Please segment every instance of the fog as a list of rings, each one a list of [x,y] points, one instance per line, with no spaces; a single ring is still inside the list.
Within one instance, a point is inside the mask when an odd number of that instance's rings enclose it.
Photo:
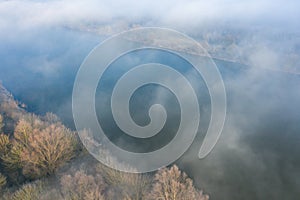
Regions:
[[[166,0],[156,1],[145,0],[137,2],[133,0],[126,1],[116,0],[101,0],[103,1],[89,0],[83,2],[79,0],[51,1],[23,1],[14,0],[10,1],[2,1],[0,7],[1,19],[1,27],[4,28],[8,26],[17,26],[22,29],[28,29],[38,26],[51,26],[82,23],[90,21],[103,22],[107,23],[109,20],[119,18],[138,21],[147,18],[158,23],[171,24],[172,26],[180,24],[186,27],[197,26],[201,23],[210,23],[213,21],[228,21],[230,20],[239,21],[244,24],[249,23],[266,24],[295,25],[300,14],[298,13],[299,2],[294,0],[285,1],[281,0],[272,1],[270,0],[261,1],[257,0],[252,1],[248,0],[244,1],[230,0],[194,1],[196,0],[177,0],[170,2]]]
[[[269,0],[263,1],[254,0],[238,1],[234,0],[192,1],[175,0],[171,2],[166,0],[158,1],[100,1],[92,0],[84,1],[74,0],[58,1],[0,1],[0,79],[5,87],[19,100],[28,105],[27,109],[38,114],[43,114],[49,111],[56,113],[69,127],[74,128],[71,107],[71,97],[73,84],[77,71],[86,55],[99,43],[115,32],[125,30],[136,24],[143,26],[160,26],[176,29],[196,38],[201,42],[206,41],[209,45],[208,51],[215,55],[220,55],[213,50],[233,40],[237,50],[225,57],[231,60],[241,61],[241,64],[214,59],[223,77],[228,100],[227,117],[221,137],[213,151],[203,160],[197,160],[197,153],[205,135],[207,119],[204,119],[204,126],[201,126],[197,139],[189,150],[177,163],[195,180],[196,184],[210,194],[211,199],[297,199],[300,195],[300,153],[300,66],[299,60],[300,51],[299,14],[300,1]],[[88,26],[111,26],[116,28],[106,34],[89,31]],[[137,94],[137,100],[146,101],[142,96]],[[138,113],[132,116],[139,121]],[[222,57],[229,48],[222,51]]]

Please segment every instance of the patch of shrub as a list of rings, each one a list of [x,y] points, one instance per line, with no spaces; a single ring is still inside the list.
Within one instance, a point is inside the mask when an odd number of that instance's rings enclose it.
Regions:
[[[23,174],[32,178],[39,177],[46,175],[53,174],[57,168],[61,166],[75,156],[76,144],[76,139],[74,133],[62,126],[57,124],[53,124],[42,130],[33,130],[32,134],[28,138],[28,142],[27,146],[24,150],[21,155],[21,160],[23,167]]]
[[[2,114],[2,124],[3,126],[3,121],[5,121],[6,132],[8,133],[12,133],[15,124],[18,120],[22,118],[22,117],[25,113],[23,110],[18,107],[17,103],[13,100],[8,100],[10,101],[1,102],[0,106],[0,110]]]
[[[0,134],[0,158],[2,155],[6,155],[9,151],[11,147],[11,144],[8,136],[4,134]]]
[[[6,177],[0,173],[0,195],[2,191],[7,182],[6,179]]]
[[[11,197],[6,198],[12,200],[39,200],[41,195],[42,189],[42,185],[40,181],[33,183],[29,183],[24,185],[19,189],[13,193],[9,195],[7,195]]]
[[[71,131],[60,123],[52,124],[41,120],[37,117],[33,115],[29,115],[25,118],[20,120],[17,125],[14,132],[14,137],[6,147],[5,153],[0,156],[6,168],[10,171],[21,169],[24,176],[31,179],[39,178],[48,175],[53,174],[57,168],[61,166],[75,156],[78,142],[74,132]],[[4,140],[5,145],[8,139],[3,136],[0,137]]]
[[[147,175],[138,174],[134,173],[128,173],[116,170],[108,167],[102,164],[99,164],[96,169],[98,173],[102,174],[106,183],[109,185],[109,189],[107,193],[107,194],[108,199],[112,199],[135,200],[139,200],[144,199],[145,196],[149,189],[151,180],[149,176]]]
[[[2,129],[4,125],[3,122],[3,118],[1,114],[0,116],[0,134],[2,131]]]
[[[47,112],[42,118],[43,120],[51,124],[58,123],[60,123],[60,118],[56,115],[50,112]]]
[[[103,194],[106,187],[106,186],[102,178],[99,174],[94,176],[86,174],[86,172],[79,170],[80,171],[76,171],[74,175],[66,175],[62,176],[61,181],[61,186],[63,195],[65,199],[74,200],[103,200],[105,199]]]
[[[209,195],[203,195],[203,191],[199,191],[193,186],[193,182],[190,178],[189,179],[185,173],[180,171],[178,167],[174,165],[170,168],[164,168],[158,171],[155,176],[153,185],[151,191],[147,197],[148,200],[204,200],[209,200]]]

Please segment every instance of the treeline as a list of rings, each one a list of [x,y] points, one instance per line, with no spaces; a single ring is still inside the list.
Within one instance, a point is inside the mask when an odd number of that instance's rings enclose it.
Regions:
[[[140,200],[144,199],[149,200],[207,200],[208,196],[204,194],[193,186],[193,182],[185,173],[180,171],[177,166],[161,169],[154,174],[136,174],[126,173],[114,170],[105,166],[93,159],[83,147],[75,132],[65,127],[55,115],[49,113],[42,117],[31,114],[25,113],[21,115],[17,115],[17,120],[11,116],[7,116],[16,121],[12,133],[8,134],[3,132],[4,122],[12,120],[7,120],[0,115],[0,193],[1,199],[24,200],[46,200],[50,199],[85,200]]]

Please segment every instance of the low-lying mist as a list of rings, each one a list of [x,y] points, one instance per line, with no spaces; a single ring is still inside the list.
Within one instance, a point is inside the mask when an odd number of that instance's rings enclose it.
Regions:
[[[139,3],[135,9],[142,8],[142,11],[123,17],[130,9],[123,11],[117,6],[110,7],[107,1],[102,8],[102,15],[90,6],[84,6],[82,10],[76,8],[82,4],[78,1],[63,3],[61,1],[47,2],[43,4],[39,1],[25,1],[24,5],[34,5],[39,11],[45,11],[49,2],[49,10],[39,17],[37,13],[30,14],[28,6],[14,6],[18,1],[0,2],[0,11],[4,21],[0,26],[0,79],[5,87],[20,101],[27,105],[27,110],[39,114],[50,112],[56,113],[68,127],[74,129],[71,100],[73,85],[76,73],[87,54],[98,44],[117,30],[127,30],[135,25],[144,26],[148,25],[175,28],[196,38],[212,54],[224,80],[227,97],[227,117],[221,137],[214,149],[205,159],[199,160],[197,155],[207,128],[210,103],[205,99],[202,107],[204,126],[200,127],[199,134],[191,147],[177,162],[194,180],[196,184],[210,195],[210,199],[222,199],[226,200],[237,199],[297,199],[300,195],[300,87],[300,39],[297,20],[299,13],[296,15],[292,2],[276,4],[270,3],[237,3],[235,9],[223,3],[216,7],[210,6],[215,4],[197,4],[192,1],[186,4],[181,1],[164,14],[159,14],[162,8],[167,8],[168,3],[162,0],[162,7],[156,13],[147,10],[147,4]],[[142,90],[140,94],[135,94],[136,102],[131,107],[145,101],[146,106],[154,101],[154,97],[145,98]],[[133,109],[133,119],[142,124],[146,115],[139,113],[140,109]],[[194,4],[203,6],[203,15],[199,14]],[[157,90],[151,87],[143,89],[155,92],[167,92],[163,89]],[[16,7],[22,17],[8,12]],[[249,12],[243,13],[243,8],[250,5]],[[72,17],[68,17],[74,10],[79,12]],[[57,12],[57,8],[64,5],[61,13]],[[145,113],[147,106],[139,107]],[[106,29],[96,29],[105,25]],[[208,93],[204,90],[200,97]],[[173,112],[179,111],[175,105]],[[242,18],[236,20],[240,13]],[[190,8],[192,16],[188,15]],[[172,99],[172,105],[177,103]],[[179,5],[184,5],[181,10]],[[56,18],[51,14],[57,14]],[[171,112],[173,107],[169,105]],[[146,148],[152,148],[149,144]]]

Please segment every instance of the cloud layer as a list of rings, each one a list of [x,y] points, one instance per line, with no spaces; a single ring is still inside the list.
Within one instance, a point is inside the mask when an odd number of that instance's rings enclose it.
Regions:
[[[142,19],[149,19],[162,24],[187,26],[228,21],[234,21],[242,23],[252,23],[263,24],[267,23],[276,24],[285,24],[296,25],[300,15],[298,9],[300,5],[299,1],[291,0],[288,1],[278,0],[273,1],[269,0],[262,1],[256,0],[236,1],[238,0],[214,0],[210,1],[180,0],[170,1],[166,0],[156,1],[146,0],[140,1],[130,0],[126,1],[118,0],[104,0],[100,1],[92,0],[83,1],[79,0],[67,0],[63,1],[59,0],[51,1],[29,1],[13,0],[11,1],[4,1],[0,2],[0,29],[10,26],[25,28],[37,26],[49,26],[62,25],[91,22],[106,22],[112,19],[120,18],[140,21]]]

